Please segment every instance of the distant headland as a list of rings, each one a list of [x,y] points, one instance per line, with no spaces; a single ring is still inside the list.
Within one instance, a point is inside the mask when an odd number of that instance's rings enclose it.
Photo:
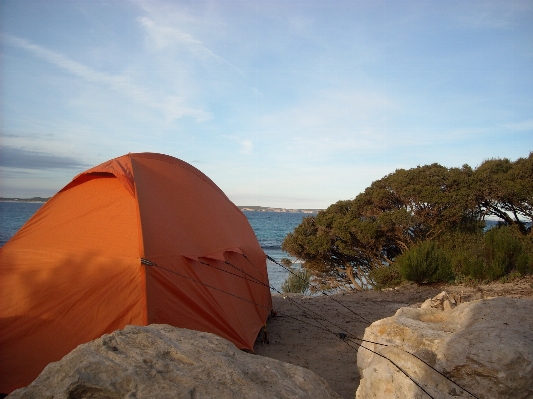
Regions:
[[[292,209],[271,207],[253,206],[237,206],[242,211],[270,212],[289,213],[301,213],[314,214],[318,213],[322,209]],[[22,198],[17,197],[13,198],[0,197],[0,202],[25,202],[44,203],[48,201],[50,197],[46,198],[42,197]]]
[[[51,197],[45,198],[41,197],[23,198],[10,198],[0,197],[0,202],[35,202],[42,203],[47,202],[50,198]]]
[[[298,209],[276,208],[271,207],[253,206],[237,206],[241,211],[245,211],[268,212],[276,212],[283,213],[281,212],[290,213],[303,213],[314,214],[318,213],[321,209]]]

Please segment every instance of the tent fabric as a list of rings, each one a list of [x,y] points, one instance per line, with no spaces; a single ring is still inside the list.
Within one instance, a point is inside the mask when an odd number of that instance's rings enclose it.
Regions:
[[[234,343],[238,348],[250,350],[272,307],[265,256],[245,216],[207,176],[183,161],[161,154],[142,153],[127,155],[108,161],[77,176],[45,204],[0,250],[0,392],[6,393],[31,383],[48,363],[59,360],[77,346],[130,324],[141,325],[160,323],[214,333]]]

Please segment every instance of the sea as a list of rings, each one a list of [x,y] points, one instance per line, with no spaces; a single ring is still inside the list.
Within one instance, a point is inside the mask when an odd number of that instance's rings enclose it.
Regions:
[[[309,216],[307,213],[291,212],[247,211],[243,211],[256,235],[258,241],[264,252],[278,262],[285,258],[291,259],[295,264],[297,260],[291,257],[281,249],[281,245],[286,235],[294,230],[295,227],[299,225],[304,217]],[[0,246],[4,245],[43,204],[39,202],[0,202]],[[275,263],[267,259],[267,266],[270,284],[273,292],[281,291],[281,287],[288,275],[288,271]]]

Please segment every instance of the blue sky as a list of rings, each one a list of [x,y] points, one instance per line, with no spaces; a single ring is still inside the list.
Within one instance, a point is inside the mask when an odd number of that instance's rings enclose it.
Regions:
[[[296,208],[324,208],[340,199],[354,198],[372,182],[399,168],[410,168],[436,162],[448,167],[479,164],[487,158],[526,158],[533,149],[533,1],[412,1],[298,1],[294,0],[194,1],[30,1],[4,0],[0,3],[1,25],[1,90],[0,197],[51,196],[84,169],[129,152],[161,152],[189,162],[210,177],[238,205],[257,205]]]

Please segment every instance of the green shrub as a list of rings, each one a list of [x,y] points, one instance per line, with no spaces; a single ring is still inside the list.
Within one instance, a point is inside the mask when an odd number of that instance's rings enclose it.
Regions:
[[[463,277],[469,276],[476,280],[484,277],[484,260],[482,255],[483,251],[483,235],[482,230],[473,228],[465,230],[457,230],[445,233],[439,240],[438,245],[442,250],[446,252],[447,256],[450,260],[453,273],[459,280]]]
[[[531,253],[528,243],[524,237],[512,226],[502,226],[489,230],[484,237],[484,254],[486,269],[486,277],[492,280],[498,279],[514,270],[522,274],[527,274],[532,272],[533,253]]]
[[[281,287],[282,292],[287,293],[299,293],[306,294],[309,290],[310,284],[311,272],[304,268],[297,269],[291,268],[290,270],[292,271],[284,282]]]
[[[483,280],[486,278],[485,263],[483,256],[483,237],[479,236],[477,240],[473,240],[471,236],[469,240],[458,240],[456,247],[447,251],[451,260],[452,270],[457,277],[468,277],[474,280]]]
[[[533,274],[533,243],[530,236],[524,236],[513,226],[500,225],[491,229],[484,233],[474,231],[470,232],[460,231],[450,233],[442,237],[438,245],[446,251],[451,262],[452,269],[458,281],[466,280],[479,281],[491,281],[503,278],[509,274],[515,272],[521,275]]]
[[[445,251],[437,247],[433,241],[425,241],[411,248],[405,253],[398,257],[399,268],[402,276],[407,280],[419,283],[447,282],[455,278],[451,266],[451,262]]]
[[[470,278],[474,280],[482,280],[486,279],[485,263],[482,257],[478,256],[474,252],[469,255],[464,253],[458,256],[454,256],[452,259],[452,267],[456,275],[468,276]]]
[[[395,262],[393,265],[380,267],[372,270],[369,274],[370,279],[375,283],[375,288],[379,290],[390,287],[395,287],[401,284],[403,280],[400,270],[397,264]]]

